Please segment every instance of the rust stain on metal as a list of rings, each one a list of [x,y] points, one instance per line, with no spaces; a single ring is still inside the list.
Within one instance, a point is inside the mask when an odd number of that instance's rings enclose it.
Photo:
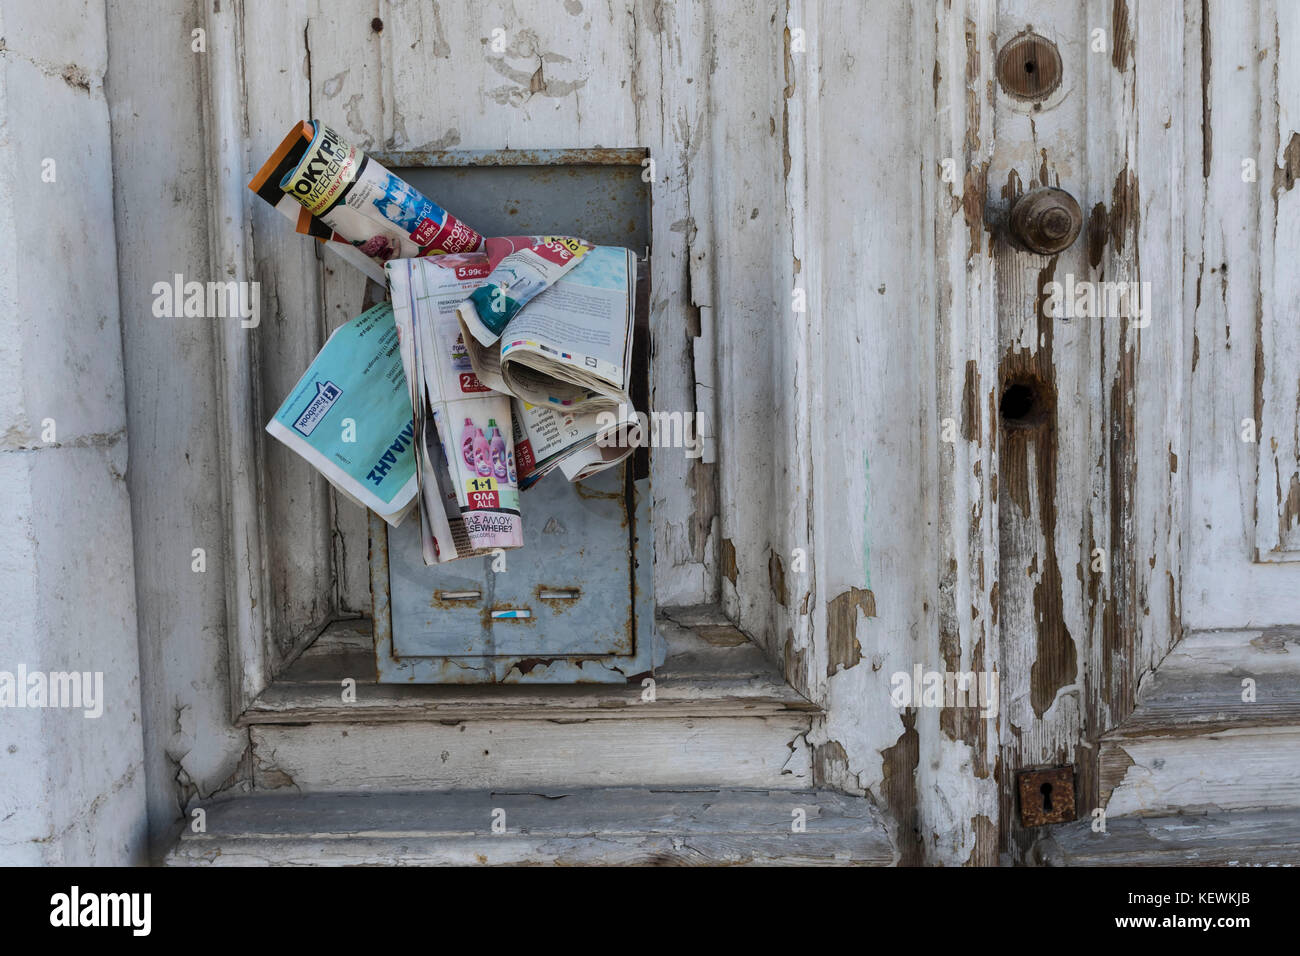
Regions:
[[[1019,798],[1021,823],[1026,827],[1036,827],[1051,824],[1073,821],[1076,815],[1075,804],[1074,770],[1072,766],[1023,772],[1017,775],[1017,786]]]
[[[447,594],[455,594],[455,591],[444,591],[440,589],[434,591],[429,602],[430,607],[442,610],[454,611],[476,606],[482,596],[481,591],[472,597],[448,597]]]
[[[532,658],[526,658],[514,662],[512,669],[517,671],[522,675],[528,675],[538,667],[546,667],[556,663],[556,659]]]
[[[897,848],[900,854],[899,866],[918,866],[924,863],[924,848],[919,823],[916,771],[919,761],[919,735],[916,729],[916,709],[908,708],[901,713],[903,730],[894,745],[881,751],[882,761],[882,795],[889,810],[897,820]]]
[[[874,618],[877,612],[874,594],[869,590],[854,587],[832,599],[827,610],[827,677],[831,677],[840,669],[847,669],[857,665],[861,659],[861,646],[856,636],[857,617],[860,610],[866,618]]]
[[[734,545],[729,538],[723,538],[721,542],[720,559],[721,572],[735,586],[738,570]]]
[[[575,482],[571,485],[578,495],[583,498],[589,500],[619,500],[625,498],[625,491],[621,490],[611,491],[601,491],[595,490],[585,485],[581,482]]]
[[[539,618],[531,613],[531,609],[510,603],[496,603],[481,608],[480,617],[483,626],[490,628],[498,624],[507,625],[523,624],[531,627],[537,624]],[[504,611],[529,611],[528,617],[508,618],[493,618],[492,613]]]
[[[581,598],[582,592],[580,588],[568,585],[560,586],[543,585],[539,584],[534,589],[535,597],[556,614],[562,614],[573,608]]]

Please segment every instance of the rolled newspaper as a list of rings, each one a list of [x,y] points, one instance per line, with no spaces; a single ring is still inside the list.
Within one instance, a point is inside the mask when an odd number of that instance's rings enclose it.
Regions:
[[[379,281],[383,281],[382,266],[391,259],[476,251],[482,247],[484,237],[357,148],[345,141],[336,131],[317,120],[296,124],[248,185],[263,199],[294,221],[298,232],[326,240],[344,241],[355,247],[377,267]]]

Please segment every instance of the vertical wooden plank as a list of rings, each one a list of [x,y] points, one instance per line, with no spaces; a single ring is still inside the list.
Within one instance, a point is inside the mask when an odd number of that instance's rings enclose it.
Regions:
[[[1000,602],[1004,701],[1002,803],[1005,848],[1017,856],[1027,852],[1036,835],[1019,827],[1014,774],[1033,767],[1075,764],[1080,815],[1099,802],[1095,740],[1131,712],[1140,677],[1166,653],[1181,632],[1181,544],[1184,527],[1184,481],[1177,464],[1186,458],[1184,381],[1191,348],[1178,317],[1183,288],[1181,230],[1184,135],[1182,89],[1162,81],[1184,69],[1182,11],[1150,7],[1140,14],[1123,0],[1073,9],[1054,7],[1049,21],[1034,6],[1003,0],[997,44],[1028,28],[1056,43],[1064,66],[1062,86],[1037,108],[998,94],[998,145],[990,180],[1006,184],[993,208],[1000,224],[1017,196],[1036,186],[1060,186],[1076,197],[1086,218],[1081,239],[1059,255],[1037,256],[998,238],[998,316],[1003,352],[1000,380],[999,513],[1001,532]],[[1033,408],[1017,417],[1010,406],[1014,388]],[[1083,282],[1096,294],[1090,310],[1074,292]],[[1050,303],[1086,309],[1059,315]]]
[[[305,461],[265,434],[262,428],[315,356],[324,341],[319,289],[319,248],[316,242],[295,234],[281,215],[259,200],[250,204],[252,277],[261,283],[262,323],[253,333],[257,412],[252,440],[255,453],[248,466],[261,469],[263,512],[258,532],[263,535],[269,586],[264,601],[276,657],[289,658],[318,632],[334,611],[329,529],[329,497],[325,480]],[[310,24],[319,11],[314,0],[300,0],[286,5],[249,4],[244,7],[243,44],[253,52],[243,63],[249,170],[261,165],[295,122],[311,117],[313,61]]]
[[[652,410],[703,415],[705,440],[699,458],[688,458],[682,449],[658,449],[652,455],[652,477],[656,600],[662,607],[716,602],[719,594],[715,351],[711,193],[706,158],[711,155],[710,87],[713,25],[711,4],[696,2],[665,4],[639,1],[630,7],[633,53],[630,95],[636,108],[637,144],[648,146],[653,160],[651,314],[653,346]]]
[[[900,674],[909,687],[914,669],[941,672],[949,659],[971,667],[978,654],[978,627],[953,621],[958,598],[929,572],[941,557],[968,556],[972,535],[992,534],[963,510],[992,491],[955,477],[954,468],[976,469],[972,459],[992,460],[992,442],[949,450],[941,448],[941,419],[949,414],[952,393],[965,394],[964,359],[959,386],[948,369],[936,385],[936,372],[973,344],[992,363],[992,346],[978,304],[986,293],[979,264],[968,274],[967,250],[981,242],[982,214],[976,211],[972,235],[965,204],[982,211],[982,191],[960,166],[990,147],[988,116],[968,111],[986,94],[977,60],[967,57],[967,19],[990,17],[991,6],[939,4],[932,9],[816,4],[804,96],[807,211],[794,222],[804,249],[798,283],[808,289],[807,360],[796,393],[808,410],[807,493],[798,472],[781,474],[786,502],[811,497],[809,692],[828,709],[809,735],[816,781],[853,792],[871,791],[895,818],[900,863],[988,861],[996,856],[996,793],[991,772],[997,737],[938,706],[890,699]],[[991,622],[992,568],[976,595],[966,595]],[[939,187],[942,158],[953,158],[958,181]],[[950,511],[948,500],[958,483],[964,504]],[[957,576],[978,574],[967,557]],[[945,612],[954,630],[940,638]],[[954,297],[963,302],[957,318],[950,317]],[[979,625],[967,602],[960,612]]]
[[[786,680],[803,694],[815,697],[824,682],[813,651],[816,608],[816,547],[819,535],[812,492],[815,470],[813,453],[814,407],[806,398],[814,387],[813,363],[821,360],[816,341],[825,306],[821,292],[824,240],[817,214],[823,203],[821,165],[822,118],[819,91],[821,76],[821,4],[801,1],[788,3],[782,28],[784,86],[779,115],[772,115],[770,130],[781,141],[785,215],[790,223],[790,283],[785,301],[780,303],[782,345],[774,356],[778,392],[793,397],[782,402],[783,413],[774,424],[772,463],[779,495],[792,505],[778,511],[768,562],[773,618],[772,633]]]
[[[1188,85],[1197,108],[1188,108],[1188,153],[1201,161],[1190,178],[1185,209],[1188,271],[1183,308],[1194,320],[1191,371],[1191,443],[1189,449],[1189,547],[1197,560],[1188,563],[1185,594],[1187,626],[1200,629],[1295,623],[1297,573],[1286,552],[1271,552],[1279,540],[1259,532],[1285,499],[1284,459],[1272,465],[1272,440],[1279,439],[1278,454],[1285,454],[1287,428],[1269,416],[1287,414],[1286,402],[1270,398],[1271,382],[1286,383],[1288,365],[1272,361],[1293,323],[1275,311],[1267,324],[1263,315],[1274,295],[1265,267],[1285,277],[1295,271],[1276,267],[1295,251],[1275,245],[1274,213],[1274,187],[1287,183],[1285,153],[1293,132],[1281,128],[1274,84],[1281,80],[1287,43],[1276,4],[1253,1],[1232,6],[1208,3],[1190,12],[1198,27],[1187,34],[1198,48],[1201,83]],[[1293,189],[1278,194],[1279,203],[1288,202]]]
[[[792,268],[788,219],[776,197],[784,196],[784,3],[779,0],[744,0],[729,7],[727,19],[714,23],[711,56],[716,67],[710,78],[709,103],[712,132],[707,156],[714,253],[711,270],[720,296],[712,315],[717,345],[717,382],[746,382],[745,389],[720,388],[717,397],[718,470],[722,544],[721,600],[731,617],[770,650],[774,650],[770,558],[772,541],[775,463],[771,455],[774,427],[789,396],[772,380],[779,337],[773,334],[774,317],[787,308]]]
[[[1258,62],[1256,44],[1261,25],[1258,3],[1233,11],[1210,3],[1195,10],[1198,84],[1194,88],[1198,109],[1189,109],[1188,151],[1195,159],[1186,210],[1189,273],[1184,306],[1193,318],[1191,431],[1198,439],[1189,449],[1192,523],[1189,546],[1198,559],[1189,566],[1187,597],[1189,623],[1196,627],[1226,625],[1229,620],[1254,621],[1247,580],[1257,570],[1247,567],[1251,556],[1258,449],[1243,438],[1243,428],[1256,429],[1254,319],[1259,309],[1258,239],[1268,176],[1260,142],[1263,76],[1271,71],[1269,60]],[[1257,163],[1257,183],[1244,182],[1240,171],[1243,158]],[[1250,109],[1230,109],[1233,102],[1259,104]]]
[[[225,321],[216,333],[218,424],[222,452],[219,466],[227,521],[225,550],[230,572],[226,577],[227,644],[232,665],[229,691],[232,714],[239,714],[267,683],[276,661],[266,639],[268,625],[274,627],[274,618],[268,612],[269,583],[262,534],[263,475],[259,474],[256,369],[256,331]],[[215,48],[205,64],[202,110],[207,135],[206,176],[208,191],[207,233],[210,274],[223,281],[252,282],[257,270],[250,268],[249,194],[240,181],[245,163],[241,22],[240,7],[207,11],[203,27]]]
[[[1300,11],[1295,3],[1273,1],[1262,4],[1257,41],[1264,64],[1274,68],[1263,76],[1263,112],[1260,119],[1259,210],[1259,307],[1254,347],[1256,361],[1254,415],[1259,424],[1255,522],[1255,560],[1267,562],[1300,561],[1300,375],[1297,371],[1300,361],[1300,269],[1296,269],[1296,253],[1300,248],[1300,190],[1294,189],[1300,174],[1300,21]]]
[[[314,6],[307,11],[303,32],[309,72],[305,82],[309,112],[367,150],[392,147],[395,137],[385,107],[384,87],[389,74],[385,67],[391,61],[390,50],[395,33],[400,37],[384,5],[376,0],[355,0],[344,5]],[[366,510],[343,497],[331,485],[327,489],[326,531],[331,547],[319,557],[328,555],[334,615],[371,614]],[[318,263],[310,274],[317,284],[315,307],[320,317],[322,339],[362,312],[366,280],[363,274],[324,248],[315,250]]]
[[[1152,78],[1194,74],[1200,50],[1186,45],[1187,19],[1184,5],[1133,5],[1133,59],[1137,82],[1131,128],[1137,145],[1129,164],[1136,172],[1138,211],[1133,239],[1138,255],[1136,276],[1142,283],[1142,304],[1148,312],[1136,330],[1136,471],[1134,497],[1133,559],[1137,573],[1137,600],[1143,615],[1137,627],[1137,651],[1127,663],[1131,676],[1124,696],[1113,698],[1090,719],[1090,728],[1110,730],[1129,716],[1142,678],[1156,667],[1183,635],[1183,543],[1187,538],[1187,461],[1190,441],[1189,379],[1193,345],[1191,323],[1184,320],[1182,305],[1186,287],[1184,197],[1190,169],[1201,157],[1188,147],[1184,133],[1188,84],[1160,83]],[[1093,667],[1117,666],[1094,654]]]
[[[932,200],[936,265],[936,406],[930,429],[939,435],[935,470],[938,541],[934,588],[938,627],[937,655],[927,661],[945,673],[1000,674],[997,417],[998,352],[994,263],[988,253],[992,240],[985,223],[989,162],[994,150],[994,110],[989,94],[995,81],[994,52],[988,39],[996,24],[996,2],[989,0],[952,5],[936,4],[933,114],[938,134],[938,166],[925,170],[924,182],[936,185],[937,196]],[[938,759],[922,760],[919,773],[936,798],[922,794],[921,814],[936,817],[929,828],[945,842],[934,841],[928,858],[946,864],[995,865],[998,861],[998,685],[993,683],[993,708],[944,706],[936,727],[923,734],[922,747]],[[952,819],[937,818],[942,810]]]
[[[1088,54],[1089,11],[1059,3],[1045,11],[1040,5],[1006,0],[1000,4],[992,57],[1015,36],[1030,29],[1055,44],[1062,62],[1062,85],[1041,104],[1013,100],[1000,81],[996,87],[996,148],[989,167],[989,214],[996,226],[991,251],[997,270],[996,318],[1001,354],[998,382],[998,513],[1000,534],[999,615],[1001,627],[1002,737],[1001,809],[1003,848],[1017,855],[1033,838],[1019,829],[1014,776],[1019,769],[1073,762],[1084,706],[1081,668],[1089,646],[1088,596],[1085,580],[1090,539],[1106,542],[1111,528],[1098,529],[1106,512],[1096,504],[1095,489],[1101,484],[1098,412],[1119,366],[1116,322],[1085,318],[1061,322],[1046,310],[1049,284],[1070,275],[1089,279],[1087,248],[1081,240],[1058,255],[1043,256],[1017,248],[1009,242],[1006,221],[1012,202],[1038,185],[1064,187],[1086,210],[1110,190],[1112,158],[1110,62]]]
[[[227,579],[250,571],[232,559],[230,517],[223,504],[229,490],[219,478],[226,448],[215,424],[223,414],[216,324],[234,320],[159,319],[151,313],[153,284],[180,273],[195,281],[213,278],[209,253],[206,124],[202,110],[205,58],[190,49],[191,29],[208,27],[204,9],[157,0],[147,4],[117,5],[107,9],[109,56],[106,80],[113,138],[113,187],[129,438],[127,478],[131,494],[145,764],[151,839],[161,840],[190,796],[212,794],[233,777],[248,736],[231,726],[232,681],[251,676],[231,664],[230,628],[239,618],[228,605]],[[167,215],[154,216],[161,183],[167,183]],[[194,548],[203,548],[205,571],[194,572]],[[159,74],[175,80],[159,87]],[[179,144],[160,152],[162,142]]]

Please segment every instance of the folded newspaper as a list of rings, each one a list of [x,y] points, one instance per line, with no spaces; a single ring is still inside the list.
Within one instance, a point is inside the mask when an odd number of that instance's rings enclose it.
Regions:
[[[384,449],[401,460],[402,492],[392,500],[377,497],[364,476],[351,475],[348,451],[322,446],[278,417],[267,429],[310,461],[345,494],[397,524],[418,494],[426,562],[443,561],[521,542],[517,494],[557,467],[573,482],[621,462],[636,447],[636,415],[629,397],[637,261],[628,249],[595,246],[573,237],[519,236],[486,239],[319,121],[298,123],[249,183],[250,189],[293,222],[298,232],[324,241],[369,276],[392,286],[393,312],[386,315],[401,340],[398,356],[407,402],[408,447]],[[330,342],[317,359],[334,367],[350,364],[339,344]],[[368,373],[377,365],[362,345],[353,360]],[[316,415],[330,410],[331,389],[322,383]],[[345,417],[370,429],[371,412]],[[452,406],[472,395],[480,400],[474,408]],[[348,391],[349,400],[371,398],[368,392]],[[395,480],[384,476],[385,492]]]
[[[426,564],[441,563],[497,549],[523,547],[510,398],[486,387],[473,372],[460,339],[455,310],[466,295],[483,282],[490,270],[485,256],[452,254],[429,258],[392,260],[386,265],[414,422],[422,551]]]
[[[513,401],[515,446],[520,488],[527,489],[557,467],[571,481],[581,481],[622,461],[635,449],[639,432],[636,414],[630,405],[621,406],[614,412],[575,412],[533,405],[515,397]]]
[[[335,331],[265,429],[315,467],[345,496],[373,510],[392,526],[401,523],[416,496],[417,482],[414,451],[414,429],[392,305],[380,303]]]
[[[486,240],[487,258],[501,257],[491,276],[456,310],[471,365],[481,381],[492,388],[512,395],[531,405],[580,412],[616,411],[632,404],[629,394],[635,307],[636,259],[631,250],[619,247],[585,247],[557,273],[537,279],[520,268],[504,268],[524,250],[538,258],[538,249],[545,253],[547,242],[537,236]],[[530,297],[515,308],[519,287],[528,285]]]

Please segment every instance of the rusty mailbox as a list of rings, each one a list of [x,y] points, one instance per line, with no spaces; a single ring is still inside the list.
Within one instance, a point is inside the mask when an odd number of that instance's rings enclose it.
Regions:
[[[620,466],[575,484],[551,474],[522,494],[525,542],[522,549],[430,567],[423,564],[417,523],[409,520],[396,529],[371,514],[370,553],[377,675],[382,683],[620,683],[643,678],[653,667],[652,542],[648,450],[642,448]],[[638,275],[632,396],[638,410],[648,411],[650,186],[642,177],[645,149],[450,151],[375,153],[376,159],[426,195],[440,197],[485,235],[552,234],[580,236],[599,244],[625,246],[638,253]]]

